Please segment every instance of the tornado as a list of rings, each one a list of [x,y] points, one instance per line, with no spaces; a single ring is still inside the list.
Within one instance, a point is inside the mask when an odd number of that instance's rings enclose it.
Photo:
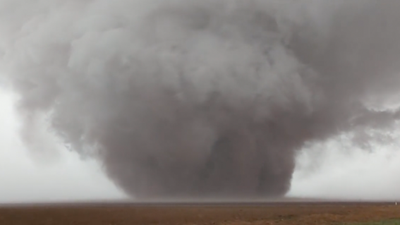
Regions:
[[[1,81],[10,84],[19,97],[17,107],[22,122],[21,137],[29,144],[36,131],[35,120],[42,115],[47,114],[51,130],[70,150],[99,161],[106,175],[127,194],[137,199],[258,199],[284,196],[290,188],[296,155],[306,143],[320,142],[347,132],[360,133],[367,129],[384,130],[392,128],[399,117],[399,111],[373,107],[400,95],[400,1],[388,0],[151,0],[0,0],[0,61]]]

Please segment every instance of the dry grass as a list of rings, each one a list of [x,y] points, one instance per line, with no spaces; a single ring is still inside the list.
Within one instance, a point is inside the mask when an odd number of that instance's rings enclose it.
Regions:
[[[338,224],[358,222],[376,221],[400,218],[400,207],[393,204],[375,204],[322,203],[279,203],[281,204],[253,205],[151,205],[130,205],[126,204],[82,205],[36,206],[14,207],[4,207],[0,208],[0,225],[11,225],[105,225],[149,225],[154,224],[177,225],[250,225],[254,224],[259,225],[277,224],[282,225],[309,225]]]

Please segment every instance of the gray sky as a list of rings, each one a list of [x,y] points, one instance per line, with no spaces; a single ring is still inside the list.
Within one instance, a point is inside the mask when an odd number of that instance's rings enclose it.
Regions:
[[[16,97],[3,90],[0,93],[0,104],[2,115],[0,119],[0,174],[0,203],[15,202],[82,200],[111,199],[117,199],[125,197],[117,188],[102,175],[98,164],[92,161],[81,161],[76,153],[69,152],[64,149],[59,149],[45,157],[36,155],[26,149],[18,137],[18,119],[13,106]],[[375,153],[369,153],[356,149],[343,139],[316,146],[299,154],[298,161],[298,168],[294,175],[292,187],[289,195],[299,197],[346,198],[359,199],[400,199],[400,178],[397,173],[400,169],[400,153],[397,149],[400,143],[395,143],[390,146],[381,147]],[[352,147],[352,151],[347,151]]]

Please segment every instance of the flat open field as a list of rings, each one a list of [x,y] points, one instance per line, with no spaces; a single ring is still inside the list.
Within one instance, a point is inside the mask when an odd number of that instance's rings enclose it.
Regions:
[[[213,203],[207,204],[166,204],[131,204],[127,203],[81,204],[35,205],[8,205],[0,206],[0,225],[7,225],[130,225],[148,225],[153,224],[180,225],[269,225],[304,225],[313,224],[317,225],[332,224],[353,224],[357,222],[385,221],[395,219],[400,219],[400,205],[396,206],[394,202],[388,203],[361,203],[339,202],[333,203],[319,202],[309,203],[295,202],[283,202],[279,203],[243,203],[239,204],[229,203],[217,204]],[[400,223],[387,223],[391,224],[400,224]]]

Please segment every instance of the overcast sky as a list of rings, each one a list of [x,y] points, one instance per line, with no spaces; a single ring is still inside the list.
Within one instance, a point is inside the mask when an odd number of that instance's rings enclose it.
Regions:
[[[69,152],[64,149],[59,149],[44,156],[31,154],[18,138],[18,118],[14,109],[15,96],[1,89],[0,94],[0,109],[1,113],[0,122],[0,203],[15,202],[28,202],[78,200],[117,199],[125,197],[114,185],[103,176],[98,165],[92,161],[82,161],[77,154]],[[340,198],[365,199],[400,199],[400,154],[397,143],[382,147],[371,153],[356,149],[341,139],[341,146],[333,141],[328,143],[300,153],[298,159],[298,168],[294,175],[290,196],[305,197]]]

